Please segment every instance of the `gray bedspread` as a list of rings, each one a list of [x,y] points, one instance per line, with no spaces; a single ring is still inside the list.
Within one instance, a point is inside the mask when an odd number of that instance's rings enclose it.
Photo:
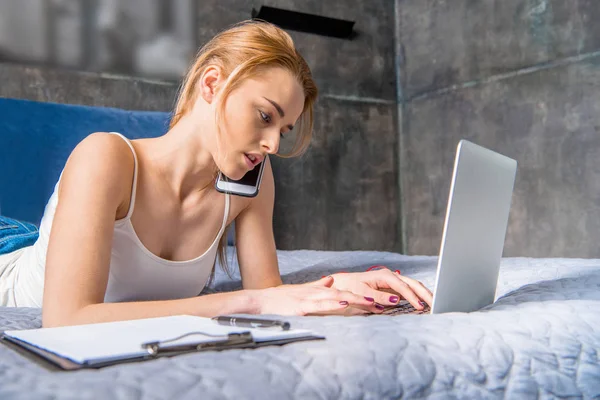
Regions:
[[[325,336],[325,341],[302,342],[250,350],[233,350],[192,354],[84,371],[70,372],[50,371],[6,347],[0,345],[0,399],[26,398],[177,399],[247,398],[370,399],[406,398],[600,398],[600,260],[511,258],[503,259],[496,303],[479,312],[430,315],[331,317],[288,317],[294,327],[310,328]],[[413,257],[381,252],[343,252],[281,251],[279,255],[282,274],[286,283],[303,282],[337,270],[362,271],[374,264],[384,264],[434,287],[436,257]],[[40,311],[36,309],[16,309],[0,308],[0,330],[40,327]],[[219,273],[211,291],[238,289],[240,284]]]

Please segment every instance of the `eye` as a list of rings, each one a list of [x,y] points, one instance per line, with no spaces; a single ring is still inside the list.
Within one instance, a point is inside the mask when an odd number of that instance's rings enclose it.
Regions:
[[[261,118],[263,121],[263,122],[267,123],[267,124],[271,122],[271,116],[261,111],[259,111]]]

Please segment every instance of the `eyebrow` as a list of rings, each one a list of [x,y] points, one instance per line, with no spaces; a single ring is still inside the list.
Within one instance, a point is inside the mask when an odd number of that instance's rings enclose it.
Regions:
[[[278,103],[265,97],[262,97],[266,100],[272,104],[276,109],[281,118],[285,117],[285,113]],[[288,130],[293,130],[294,126],[292,125],[288,125],[286,126],[290,129]]]

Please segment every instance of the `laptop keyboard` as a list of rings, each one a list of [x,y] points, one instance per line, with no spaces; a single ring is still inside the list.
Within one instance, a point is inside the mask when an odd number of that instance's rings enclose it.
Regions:
[[[405,300],[401,300],[397,305],[386,308],[381,314],[384,315],[391,315],[416,314],[430,314],[430,308],[427,304],[423,310],[418,310],[413,307],[409,302]]]

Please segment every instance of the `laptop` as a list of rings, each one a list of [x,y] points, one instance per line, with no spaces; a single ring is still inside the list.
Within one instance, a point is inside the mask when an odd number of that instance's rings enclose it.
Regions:
[[[495,299],[500,263],[503,251],[516,172],[517,162],[510,158],[465,140],[461,140],[457,148],[437,268],[433,304],[422,311],[417,310],[404,300],[396,306],[386,309],[383,313],[389,315],[416,313],[420,314],[427,313],[435,314],[451,312],[473,312],[493,303]]]

